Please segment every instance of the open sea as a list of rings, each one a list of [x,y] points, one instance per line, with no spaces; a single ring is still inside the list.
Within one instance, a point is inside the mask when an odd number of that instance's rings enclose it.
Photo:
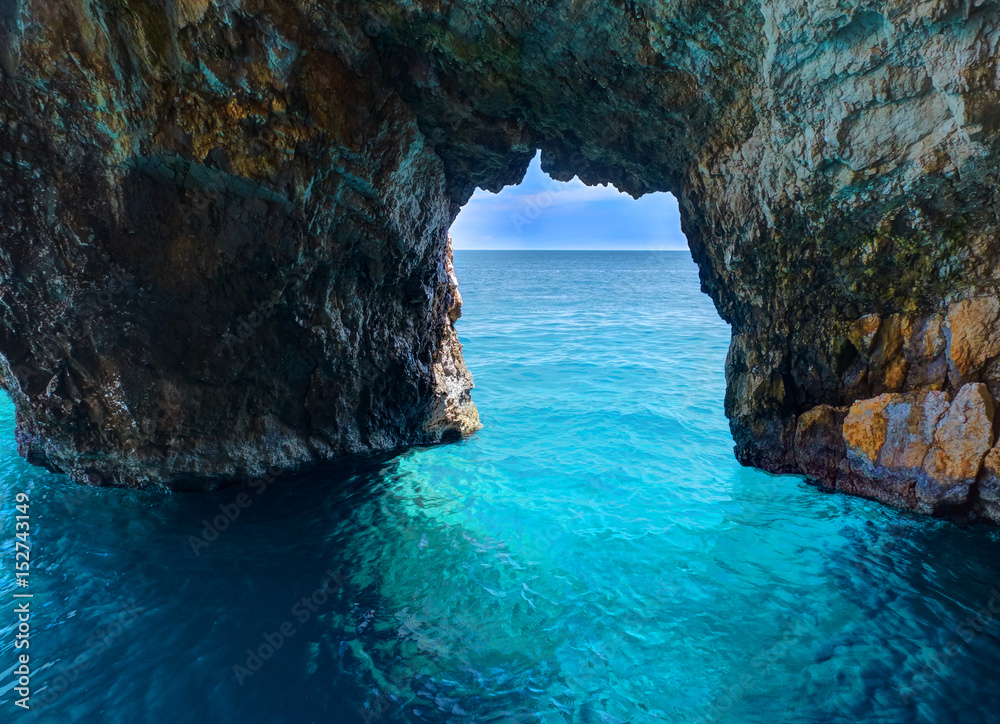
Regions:
[[[466,307],[458,325],[485,428],[462,443],[411,450],[391,460],[203,494],[82,488],[27,464],[16,455],[11,404],[0,405],[0,505],[3,511],[0,575],[0,720],[66,724],[506,722],[534,723],[710,722],[1000,722],[1000,538],[993,528],[966,529],[820,490],[795,477],[772,476],[737,465],[723,409],[724,364],[730,333],[699,286],[696,268],[687,252],[458,252],[455,263]],[[28,588],[15,587],[16,494],[30,497],[32,559]],[[14,672],[18,653],[30,653],[30,712],[17,708]],[[16,649],[18,625],[14,593],[30,593],[30,649]]]

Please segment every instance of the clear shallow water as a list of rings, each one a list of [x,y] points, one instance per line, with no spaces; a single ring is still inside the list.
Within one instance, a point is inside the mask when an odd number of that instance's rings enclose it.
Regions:
[[[13,503],[16,492],[30,493],[33,529],[32,718],[13,707],[9,673],[0,682],[0,721],[87,722],[814,722],[997,721],[1000,716],[1000,625],[962,626],[1000,590],[1000,542],[995,532],[911,517],[865,501],[824,493],[795,478],[771,476],[737,466],[722,409],[724,360],[730,331],[698,289],[696,269],[686,253],[600,252],[457,252],[456,262],[466,307],[459,327],[486,427],[468,442],[410,452],[384,464],[201,495],[82,489],[27,465],[15,455],[10,404],[1,406],[5,431],[0,446],[0,502],[4,511],[0,672],[14,663]],[[251,502],[212,544],[193,552],[189,540],[243,492]],[[271,644],[281,647],[258,663],[246,651]]]

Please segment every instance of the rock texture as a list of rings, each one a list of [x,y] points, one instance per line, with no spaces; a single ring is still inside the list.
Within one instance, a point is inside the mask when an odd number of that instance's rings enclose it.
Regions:
[[[994,417],[993,399],[982,383],[964,385],[953,400],[947,392],[886,393],[875,398],[859,401],[850,407],[840,429],[844,438],[843,461],[836,459],[837,470],[856,486],[861,481],[882,491],[882,496],[892,496],[892,502],[928,512],[967,503],[983,461],[993,442],[992,422]],[[798,444],[809,450],[808,419],[804,414],[799,421]],[[862,487],[861,492],[875,493]]]
[[[90,483],[201,485],[340,457],[441,440],[479,427],[454,323],[461,311],[446,234],[454,213],[442,164],[404,101],[386,83],[368,38],[356,24],[347,29],[333,14],[306,23],[300,11],[277,4],[244,9],[207,3],[35,3],[5,10],[5,72],[0,91],[0,184],[3,200],[0,264],[0,336],[5,384],[16,404],[18,448],[26,458]]]
[[[1000,127],[1000,4],[980,1],[868,2],[861,0],[507,2],[427,0],[119,0],[103,3],[6,0],[0,4],[0,185],[3,189],[0,268],[0,349],[6,358],[5,383],[17,403],[20,447],[29,459],[89,479],[129,483],[232,478],[268,464],[288,465],[459,435],[477,425],[454,327],[458,299],[447,259],[447,227],[477,185],[494,190],[519,180],[537,147],[555,178],[614,184],[633,194],[675,192],[704,288],[733,329],[726,404],[740,461],[774,471],[804,473],[839,489],[924,511],[998,517],[993,399],[1000,393],[1000,237],[996,197]]]

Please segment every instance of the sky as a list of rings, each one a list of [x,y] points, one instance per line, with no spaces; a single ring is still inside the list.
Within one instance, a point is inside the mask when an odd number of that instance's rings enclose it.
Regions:
[[[687,250],[687,243],[681,231],[676,199],[669,193],[648,194],[637,200],[611,186],[586,186],[577,177],[567,183],[555,181],[541,170],[540,154],[536,154],[522,183],[515,187],[506,187],[498,195],[478,189],[453,224],[451,232],[455,249],[488,249]]]

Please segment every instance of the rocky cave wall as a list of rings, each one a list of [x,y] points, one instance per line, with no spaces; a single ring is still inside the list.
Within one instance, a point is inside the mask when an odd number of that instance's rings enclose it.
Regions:
[[[118,0],[98,3],[1,0],[0,5],[0,337],[5,383],[17,406],[19,447],[27,458],[89,482],[207,484],[259,471],[443,439],[479,425],[454,325],[460,305],[448,251],[447,227],[477,186],[495,190],[520,180],[536,148],[554,177],[613,184],[634,194],[674,192],[704,288],[733,329],[726,404],[740,461],[769,470],[807,474],[835,488],[925,512],[1000,518],[1000,451],[993,447],[1000,379],[996,166],[1000,108],[1000,5],[993,2],[880,2],[808,0],[793,2],[570,0],[556,2]]]
[[[198,3],[48,3],[25,3],[5,20],[4,80],[0,94],[0,185],[3,189],[0,330],[6,386],[16,403],[18,448],[26,458],[89,483],[198,485],[436,440],[476,429],[478,421],[454,326],[460,307],[446,234],[454,213],[442,165],[407,106],[388,84],[364,33],[329,16],[307,24],[299,10],[277,3],[248,10]]]

